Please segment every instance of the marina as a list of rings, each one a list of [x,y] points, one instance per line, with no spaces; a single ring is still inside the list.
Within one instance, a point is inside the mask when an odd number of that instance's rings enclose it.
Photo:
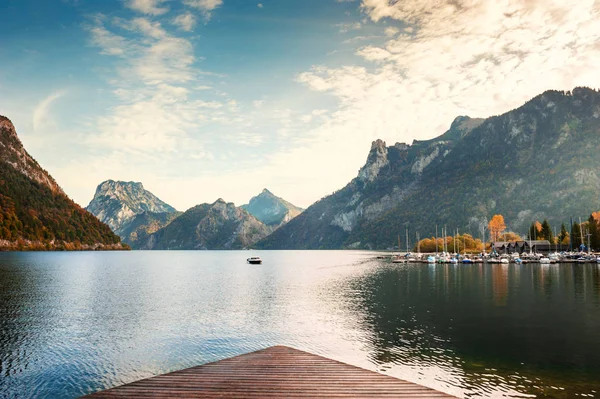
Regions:
[[[463,254],[443,252],[439,253],[418,253],[406,252],[406,253],[387,255],[381,257],[387,258],[393,263],[418,263],[465,264],[481,263],[496,264],[526,264],[530,263],[549,264],[565,263],[563,264],[579,263],[583,264],[588,263],[596,263],[600,264],[600,253],[564,252],[560,253],[556,252],[552,253],[533,253],[491,254],[487,253],[473,254]]]

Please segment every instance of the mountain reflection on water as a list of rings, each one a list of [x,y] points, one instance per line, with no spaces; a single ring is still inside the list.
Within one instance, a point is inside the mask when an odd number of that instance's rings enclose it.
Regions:
[[[463,397],[570,397],[600,393],[600,265],[454,265],[392,264],[377,258],[373,252],[345,251],[256,251],[265,261],[259,266],[245,264],[249,251],[209,252],[172,252],[86,253],[26,253],[0,254],[0,398],[27,397],[70,398],[158,374],[200,364],[278,344],[288,345],[408,380]]]

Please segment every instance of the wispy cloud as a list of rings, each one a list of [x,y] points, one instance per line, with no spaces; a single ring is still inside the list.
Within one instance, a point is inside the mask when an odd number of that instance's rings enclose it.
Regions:
[[[202,11],[206,19],[208,19],[211,17],[212,11],[219,7],[223,4],[223,0],[183,0],[184,4],[188,6],[196,9]]]
[[[339,31],[341,33],[346,33],[353,30],[360,30],[362,26],[363,25],[359,22],[355,22],[351,23],[340,23],[335,25],[336,29],[337,27]]]
[[[53,124],[53,120],[50,110],[53,103],[57,100],[62,97],[66,94],[66,90],[60,90],[51,94],[40,102],[35,108],[33,112],[33,118],[32,123],[34,132],[37,132],[44,129]]]
[[[189,131],[197,127],[206,116],[207,110],[218,109],[219,104],[190,98],[189,85],[197,81],[199,75],[194,65],[196,61],[192,44],[186,39],[172,35],[157,21],[152,21],[144,17],[137,17],[129,20],[113,19],[113,26],[130,31],[132,35],[127,38],[110,33],[110,26],[105,25],[105,18],[96,18],[94,26],[90,27],[91,41],[100,48],[102,54],[117,55],[121,61],[116,63],[118,77],[111,82],[114,87],[113,92],[122,103],[112,108],[110,114],[97,118],[94,129],[97,133],[88,137],[89,143],[110,149],[128,152],[132,154],[150,154],[156,152],[196,151],[202,146],[198,143],[190,145]],[[121,48],[128,50],[120,54],[112,50],[115,41],[119,42]]]
[[[193,14],[187,12],[185,13],[180,15],[176,17],[173,21],[173,23],[179,27],[181,29],[188,32],[192,31],[194,27],[196,24],[196,19]]]
[[[165,0],[126,0],[126,6],[133,10],[141,13],[155,16],[164,14],[169,11],[169,7],[161,7],[161,5],[165,3]]]

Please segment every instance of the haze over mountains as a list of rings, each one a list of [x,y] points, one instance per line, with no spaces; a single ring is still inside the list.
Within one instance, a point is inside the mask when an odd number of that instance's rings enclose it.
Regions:
[[[0,240],[7,249],[31,245],[50,249],[67,246],[83,248],[119,246],[119,239],[104,223],[135,249],[239,249],[254,246],[268,249],[387,248],[395,245],[397,236],[409,228],[412,243],[418,231],[424,237],[433,234],[436,223],[477,236],[493,214],[503,214],[509,229],[523,233],[534,220],[548,219],[552,226],[559,226],[571,217],[586,216],[600,207],[600,92],[587,88],[576,88],[571,92],[547,91],[518,108],[505,114],[484,119],[475,119],[464,116],[456,118],[446,133],[431,140],[388,146],[381,140],[373,142],[366,163],[347,186],[303,210],[265,190],[240,207],[220,199],[211,204],[200,204],[182,213],[162,201],[138,183],[108,180],[100,184],[87,208],[97,219],[69,199],[55,181],[24,149],[11,122],[0,116]]]

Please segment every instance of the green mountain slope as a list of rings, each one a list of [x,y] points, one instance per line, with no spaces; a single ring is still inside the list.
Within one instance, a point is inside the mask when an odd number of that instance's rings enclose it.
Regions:
[[[188,210],[161,229],[150,235],[145,243],[137,246],[142,249],[156,249],[160,250],[183,249],[189,250],[196,249],[241,249],[249,246],[269,234],[272,230],[259,221],[243,209],[237,207],[232,203],[227,203],[221,199],[214,203],[198,205]]]
[[[0,116],[0,249],[118,249],[122,248],[119,237],[112,233],[109,227],[102,223],[95,217],[68,198],[54,180],[27,152],[17,136],[14,126],[7,118]]]
[[[119,232],[124,241],[134,249],[138,249],[146,243],[149,236],[169,224],[176,218],[182,214],[182,212],[166,212],[162,213],[145,212],[135,215]]]
[[[524,233],[532,221],[547,218],[552,225],[558,225],[572,216],[586,216],[600,207],[600,93],[587,88],[576,88],[571,92],[549,91],[536,97],[519,108],[502,115],[480,120],[459,116],[445,134],[433,140],[387,146],[381,141],[374,142],[365,165],[354,180],[341,190],[311,206],[299,216],[256,245],[265,248],[386,248],[395,245],[398,235],[404,235],[405,228],[410,228],[413,243],[415,232],[420,232],[422,237],[433,235],[436,224],[477,235],[492,215],[503,214],[510,229]]]

